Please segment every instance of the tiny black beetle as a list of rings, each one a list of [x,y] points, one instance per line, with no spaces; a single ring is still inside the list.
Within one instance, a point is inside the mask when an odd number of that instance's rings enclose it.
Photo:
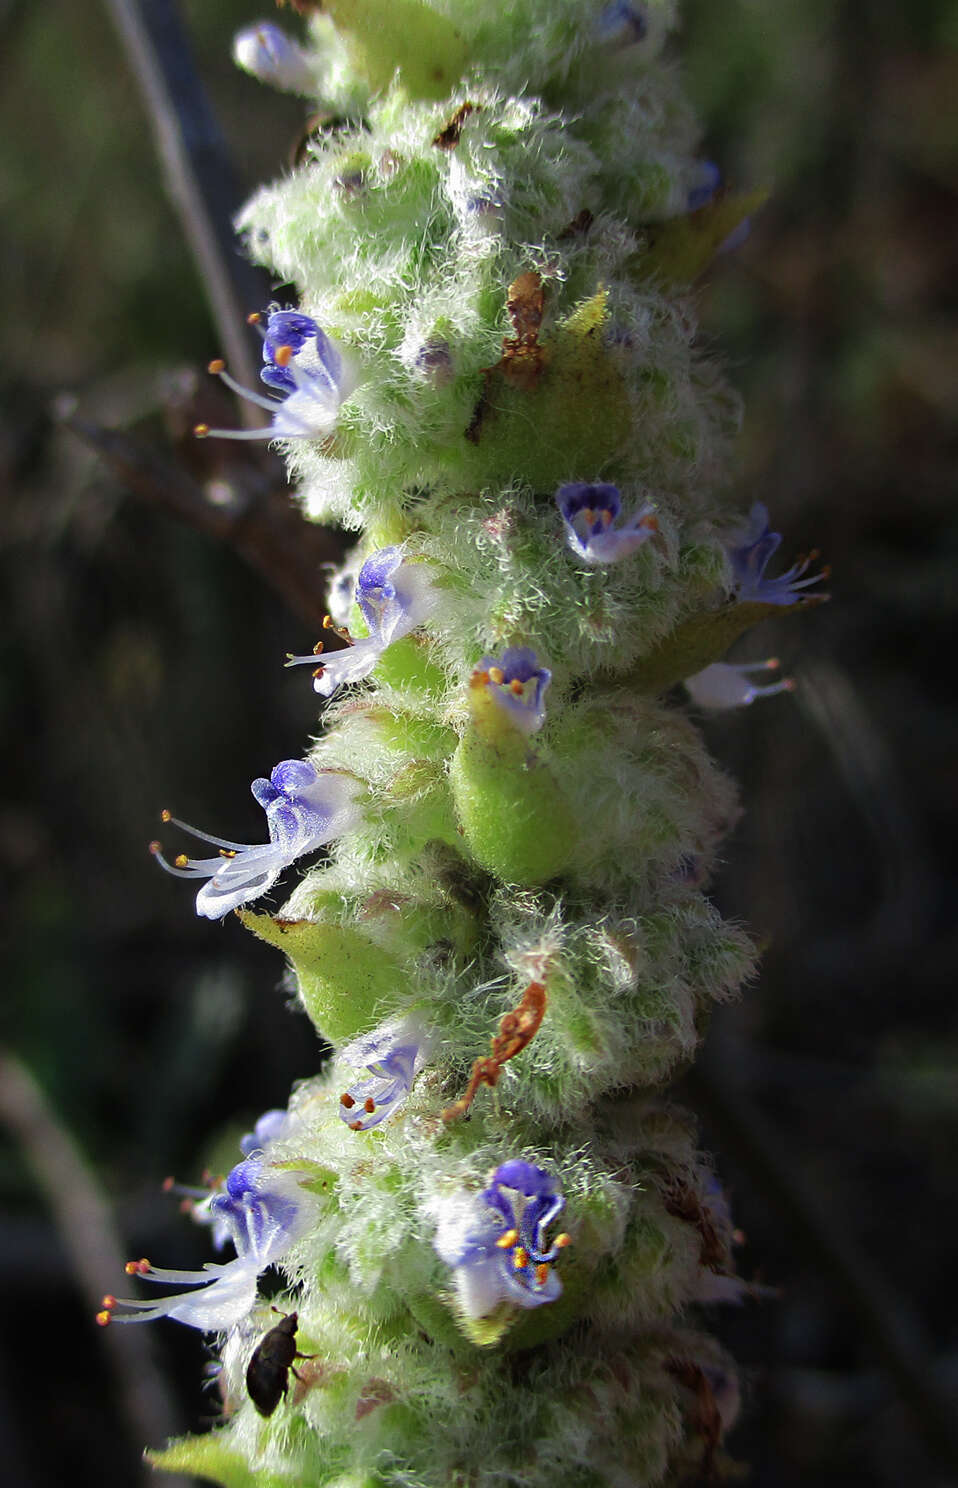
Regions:
[[[292,1312],[266,1333],[252,1354],[246,1372],[247,1390],[258,1412],[265,1417],[271,1416],[287,1393],[289,1370],[298,1378],[293,1363],[296,1358],[304,1359],[314,1357],[297,1352],[295,1338],[298,1321],[298,1312]]]

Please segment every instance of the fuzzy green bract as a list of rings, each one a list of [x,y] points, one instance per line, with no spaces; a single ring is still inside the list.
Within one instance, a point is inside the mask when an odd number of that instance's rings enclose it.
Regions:
[[[263,1298],[219,1339],[224,1421],[152,1460],[233,1488],[554,1488],[638,1488],[721,1466],[721,1437],[738,1410],[734,1366],[700,1328],[696,1303],[737,1294],[728,1208],[686,1118],[661,1097],[669,1077],[695,1054],[714,1004],[733,995],[754,964],[750,940],[718,915],[706,892],[717,849],[738,811],[734,789],[712,763],[675,684],[719,661],[737,636],[777,607],[737,593],[729,551],[742,518],[727,490],[738,404],[696,339],[691,285],[754,199],[698,206],[698,134],[668,50],[673,4],[545,0],[332,0],[299,34],[333,129],[313,131],[302,164],[252,199],[240,218],[249,252],[299,295],[295,309],[341,350],[352,370],[331,430],[279,438],[304,513],[355,532],[357,546],[330,604],[370,664],[351,668],[334,649],[313,768],[349,775],[360,808],[277,914],[261,902],[240,918],[286,956],[303,1008],[338,1050],[324,1073],[299,1085],[257,1160],[300,1185],[309,1221],[281,1257],[281,1310],[298,1312],[298,1377],[266,1420],[247,1398],[244,1370],[274,1317]],[[624,514],[655,512],[642,536],[602,562],[570,545],[557,490],[614,490]],[[411,574],[430,601],[382,634],[357,575],[375,556],[383,615]],[[276,386],[303,343],[282,345],[275,319],[266,346]]]

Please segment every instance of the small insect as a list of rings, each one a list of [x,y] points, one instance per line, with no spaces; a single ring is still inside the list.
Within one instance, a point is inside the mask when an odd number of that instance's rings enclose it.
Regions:
[[[252,1354],[246,1372],[247,1390],[258,1412],[265,1417],[271,1416],[287,1393],[289,1372],[301,1379],[294,1366],[295,1359],[312,1359],[315,1355],[305,1355],[297,1350],[295,1338],[298,1322],[297,1311],[281,1317],[281,1321],[266,1333]]]

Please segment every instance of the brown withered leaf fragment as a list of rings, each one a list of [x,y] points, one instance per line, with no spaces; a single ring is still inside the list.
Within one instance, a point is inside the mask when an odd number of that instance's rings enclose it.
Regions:
[[[714,1476],[716,1452],[721,1442],[723,1427],[721,1414],[709,1378],[699,1364],[691,1360],[672,1358],[665,1363],[666,1370],[694,1396],[694,1404],[689,1413],[690,1424],[701,1438],[703,1445],[703,1454],[700,1471],[707,1480]]]
[[[666,1212],[697,1228],[700,1238],[700,1261],[705,1268],[718,1272],[724,1272],[731,1262],[726,1246],[717,1230],[710,1211],[690,1186],[676,1182],[663,1194],[663,1201]]]
[[[583,208],[558,235],[558,241],[565,241],[579,235],[583,235],[588,232],[594,220],[594,214],[587,208]]]
[[[443,1120],[449,1121],[466,1114],[480,1086],[484,1084],[491,1088],[497,1086],[503,1065],[523,1050],[531,1041],[540,1028],[547,1006],[546,989],[542,983],[533,980],[526,988],[518,1006],[503,1016],[498,1033],[491,1039],[490,1055],[476,1058],[467,1088],[462,1098],[443,1111]]]
[[[518,276],[510,285],[507,292],[506,308],[514,327],[514,337],[503,339],[503,354],[495,369],[512,385],[530,391],[536,384],[548,360],[548,353],[537,341],[543,317],[545,296],[540,275],[534,271],[526,271]]]
[[[476,110],[478,106],[466,101],[457,109],[448,122],[432,140],[433,146],[445,150],[451,150],[458,145],[461,135],[463,125],[467,117]]]

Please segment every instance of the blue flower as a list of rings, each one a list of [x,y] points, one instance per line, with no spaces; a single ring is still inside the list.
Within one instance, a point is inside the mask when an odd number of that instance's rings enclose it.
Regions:
[[[245,1158],[255,1153],[261,1153],[269,1143],[279,1138],[284,1134],[289,1123],[289,1111],[275,1108],[264,1113],[256,1122],[253,1132],[245,1134],[240,1140],[239,1147]]]
[[[770,685],[762,686],[748,680],[749,673],[776,671],[780,664],[777,658],[770,658],[764,661],[746,664],[715,663],[685,680],[684,685],[694,703],[706,710],[720,711],[749,705],[756,699],[794,690],[794,681],[788,677]]]
[[[568,546],[587,564],[603,564],[617,561],[639,548],[658,528],[652,503],[644,503],[618,529],[613,526],[621,511],[621,497],[618,488],[612,484],[574,482],[560,486],[555,496],[557,506],[565,524]]]
[[[316,82],[306,54],[281,28],[269,22],[261,21],[238,32],[233,39],[232,55],[236,65],[262,82],[290,93],[308,95],[316,91]]]
[[[721,182],[721,173],[718,166],[713,161],[704,160],[695,163],[693,184],[688,189],[686,205],[688,212],[694,212],[709,204],[712,200]]]
[[[286,1254],[301,1233],[307,1213],[297,1182],[291,1175],[267,1168],[261,1157],[249,1157],[232,1169],[222,1189],[209,1200],[209,1220],[214,1232],[233,1243],[237,1257],[226,1263],[206,1263],[201,1271],[158,1269],[145,1260],[127,1263],[126,1272],[151,1282],[191,1288],[158,1300],[104,1298],[103,1309],[96,1318],[103,1325],[112,1322],[147,1322],[164,1316],[204,1331],[226,1331],[247,1316],[255,1302],[259,1275]],[[115,1308],[128,1308],[127,1312],[114,1317]]]
[[[414,1019],[391,1020],[373,1033],[351,1042],[339,1052],[339,1060],[348,1065],[366,1067],[370,1077],[352,1084],[340,1097],[339,1117],[354,1131],[370,1130],[393,1115],[405,1101],[428,1053],[429,1041]]]
[[[349,643],[346,648],[323,656],[320,666],[316,665],[322,645],[311,655],[287,657],[286,666],[309,664],[314,667],[314,690],[328,699],[345,683],[359,681],[369,675],[387,647],[423,623],[432,611],[436,598],[425,565],[405,561],[401,546],[391,546],[371,554],[360,569],[354,595],[368,629],[368,636],[355,640],[347,636]]]
[[[553,1267],[560,1251],[571,1242],[567,1234],[559,1234],[549,1246],[546,1233],[565,1206],[556,1181],[546,1171],[518,1158],[500,1165],[493,1174],[488,1187],[479,1195],[461,1189],[436,1201],[432,1207],[438,1225],[434,1245],[441,1258],[454,1270],[458,1297],[464,1313],[471,1318],[487,1317],[503,1301],[528,1310],[558,1299],[563,1287]]]
[[[541,729],[545,719],[544,695],[551,682],[551,673],[548,669],[539,667],[535,653],[529,648],[506,648],[500,659],[490,656],[484,656],[473,673],[470,686],[483,687],[521,732],[530,735]]]
[[[826,579],[831,571],[826,567],[819,573],[804,577],[817,556],[816,551],[799,560],[785,573],[774,579],[764,578],[766,567],[782,542],[782,534],[770,531],[767,508],[757,501],[751,509],[748,523],[727,548],[737,599],[741,602],[760,602],[778,605],[790,605],[803,599],[820,600],[828,597],[824,595],[804,596],[801,591]]]
[[[356,383],[339,347],[310,316],[295,311],[273,310],[269,314],[264,332],[262,382],[282,395],[280,403],[239,385],[226,371],[222,360],[213,360],[208,368],[238,395],[271,413],[272,421],[266,428],[231,430],[211,429],[203,423],[195,427],[197,437],[218,437],[245,440],[272,440],[280,438],[325,438],[333,431],[341,405]],[[250,317],[257,325],[260,317]]]
[[[276,765],[269,780],[262,778],[253,781],[251,791],[266,813],[270,842],[252,845],[233,842],[206,834],[163,812],[163,819],[219,849],[216,857],[195,860],[180,854],[171,865],[164,857],[159,843],[151,843],[150,849],[164,869],[179,877],[210,880],[197,893],[196,913],[214,920],[267,891],[291,862],[351,829],[359,818],[354,799],[360,787],[356,779],[334,771],[317,771],[309,762],[288,760]]]
[[[644,8],[630,3],[626,0],[612,0],[600,12],[594,24],[595,33],[601,43],[618,49],[629,47],[643,40],[648,33],[648,17]]]

